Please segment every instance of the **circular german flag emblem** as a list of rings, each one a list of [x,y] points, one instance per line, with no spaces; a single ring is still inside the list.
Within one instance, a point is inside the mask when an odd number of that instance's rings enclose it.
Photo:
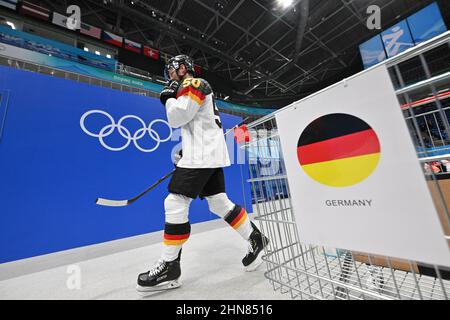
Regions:
[[[322,117],[311,123],[303,132],[298,143],[298,157],[300,164],[309,177],[318,182],[324,185],[332,187],[347,187],[355,185],[365,180],[374,172],[378,165],[381,157],[381,149],[379,140],[374,130],[364,121],[354,116],[346,114],[331,114]]]

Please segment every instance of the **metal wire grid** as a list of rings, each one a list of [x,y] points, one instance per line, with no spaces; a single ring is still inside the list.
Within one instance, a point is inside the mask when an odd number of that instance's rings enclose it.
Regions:
[[[426,276],[365,264],[354,261],[351,252],[347,252],[344,256],[326,257],[323,248],[310,246],[309,248],[303,246],[303,251],[293,259],[290,263],[282,265],[272,260],[270,252],[265,259],[269,267],[266,277],[273,283],[274,289],[284,293],[290,293],[293,298],[327,300],[370,300],[374,299],[391,300],[407,299],[416,300],[447,300],[450,287],[450,282]]]
[[[418,123],[421,123],[425,130],[424,142],[428,148],[434,148],[434,150],[442,152],[450,153],[450,147],[448,146],[449,138],[446,133],[444,128],[442,130],[442,123],[440,120],[441,115],[439,110],[432,111],[416,115],[415,118]],[[406,119],[410,127],[414,126],[413,125],[413,116],[408,116]],[[446,114],[450,114],[450,106],[442,109]],[[419,154],[421,155],[425,155],[429,152],[425,151],[420,151]]]
[[[397,96],[401,105],[407,103],[403,107],[404,116],[412,137],[418,149],[418,156],[423,157],[435,156],[428,151],[431,147],[440,151],[448,153],[450,142],[450,108],[448,100],[450,81],[450,59],[450,34],[446,33],[429,44],[402,56],[395,60],[387,63],[393,84],[396,89]],[[408,85],[408,73],[412,70],[421,74],[420,80]],[[433,53],[438,52],[445,55],[441,61],[435,58]],[[420,98],[419,103],[412,102]]]

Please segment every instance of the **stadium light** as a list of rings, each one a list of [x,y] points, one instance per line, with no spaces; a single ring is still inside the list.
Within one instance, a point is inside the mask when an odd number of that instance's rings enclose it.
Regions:
[[[278,2],[282,7],[286,9],[287,8],[293,4],[293,0],[278,0]]]

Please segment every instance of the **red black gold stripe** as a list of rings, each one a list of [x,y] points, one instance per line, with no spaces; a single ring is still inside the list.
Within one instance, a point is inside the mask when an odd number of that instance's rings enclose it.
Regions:
[[[190,98],[200,105],[203,103],[206,98],[205,94],[204,94],[199,90],[198,90],[191,85],[190,85],[187,87],[183,88],[178,92],[177,97],[178,98],[182,96],[186,96]]]
[[[236,206],[225,219],[226,222],[232,227],[236,230],[246,221],[248,217],[247,213],[245,209],[240,207],[241,206]]]
[[[335,138],[312,144],[298,147],[298,154],[301,165],[305,165],[353,157],[372,154],[380,152],[380,145],[376,133],[371,129]]]
[[[164,239],[164,243],[165,245],[174,246],[180,246],[187,242],[190,236],[191,228],[190,224],[188,223],[184,223],[186,224],[166,224],[165,226]]]

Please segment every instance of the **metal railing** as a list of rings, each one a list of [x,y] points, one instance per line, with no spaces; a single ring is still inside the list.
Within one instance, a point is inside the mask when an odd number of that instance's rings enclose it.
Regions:
[[[121,63],[117,63],[115,72],[121,74],[141,79],[146,81],[153,82],[157,82],[161,84],[163,84],[166,82],[164,78],[154,75],[147,71],[129,66],[125,65]]]

